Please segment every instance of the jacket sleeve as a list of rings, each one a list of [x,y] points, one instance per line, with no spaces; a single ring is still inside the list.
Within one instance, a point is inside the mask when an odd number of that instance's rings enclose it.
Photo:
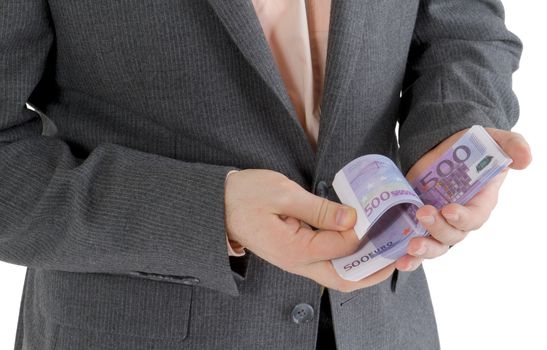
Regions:
[[[60,139],[43,134],[43,125],[39,116],[25,108],[25,104],[42,77],[46,67],[47,58],[55,39],[46,0],[8,0],[0,2],[0,128],[0,259],[7,262],[36,268],[68,271],[123,274],[174,283],[198,282],[202,286],[237,296],[238,292],[226,250],[224,214],[224,183],[226,174],[236,167],[185,162],[110,143],[100,144],[83,158],[76,157],[68,144]]]
[[[500,0],[421,0],[419,7],[402,90],[402,107],[399,121],[400,125],[399,139],[401,167],[404,173],[424,154],[443,140],[458,131],[476,124],[508,130],[517,122],[519,111],[518,102],[512,90],[512,73],[517,69],[523,45],[518,38],[506,29],[504,22],[504,10]]]

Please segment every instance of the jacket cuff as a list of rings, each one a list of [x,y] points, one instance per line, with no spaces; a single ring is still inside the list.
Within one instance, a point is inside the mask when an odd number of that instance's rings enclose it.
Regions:
[[[423,123],[419,125],[415,124],[411,126],[407,125],[401,127],[400,138],[399,160],[402,173],[406,174],[415,163],[423,156],[447,138],[460,131],[475,125],[507,130],[512,126],[505,122],[505,116],[488,116],[483,112],[479,110],[473,110],[463,111],[456,109],[447,112],[448,106],[444,106],[444,111],[434,109],[427,112],[423,111],[413,111],[413,113],[420,113],[424,116]]]

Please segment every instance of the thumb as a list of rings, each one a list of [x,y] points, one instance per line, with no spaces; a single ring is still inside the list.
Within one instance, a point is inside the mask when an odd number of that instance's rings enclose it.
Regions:
[[[508,155],[514,162],[509,166],[513,169],[523,169],[528,166],[532,159],[530,147],[522,135],[517,133],[498,129],[487,128],[488,132],[492,137]]]
[[[317,196],[303,189],[294,194],[294,198],[284,211],[284,214],[299,219],[312,226],[320,229],[341,231],[351,229],[355,224],[357,215],[354,208],[334,202],[322,197]]]

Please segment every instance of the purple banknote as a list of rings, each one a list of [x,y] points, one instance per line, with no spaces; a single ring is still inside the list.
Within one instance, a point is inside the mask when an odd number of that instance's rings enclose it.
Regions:
[[[362,241],[358,251],[348,256],[332,260],[333,265],[340,276],[345,279],[355,281],[363,278],[386,266],[405,254],[408,243],[411,237],[428,235],[427,231],[418,223],[415,217],[416,210],[425,204],[430,204],[438,208],[453,202],[464,204],[480,190],[487,182],[510,164],[511,160],[481,126],[473,126],[428,169],[409,184],[398,168],[389,158],[379,155],[366,155],[353,160],[341,169],[336,175],[333,181],[333,186],[342,203],[354,207],[357,213],[356,233]]]

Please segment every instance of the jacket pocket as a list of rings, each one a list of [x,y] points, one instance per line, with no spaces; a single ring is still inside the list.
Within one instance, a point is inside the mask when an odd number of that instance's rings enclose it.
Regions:
[[[157,339],[175,338],[180,340],[187,337],[193,287],[189,286],[134,278],[122,275],[91,273],[80,273],[46,270],[37,270],[35,276],[35,289],[38,305],[45,318],[59,324],[80,329],[106,332],[115,334],[136,336]]]

